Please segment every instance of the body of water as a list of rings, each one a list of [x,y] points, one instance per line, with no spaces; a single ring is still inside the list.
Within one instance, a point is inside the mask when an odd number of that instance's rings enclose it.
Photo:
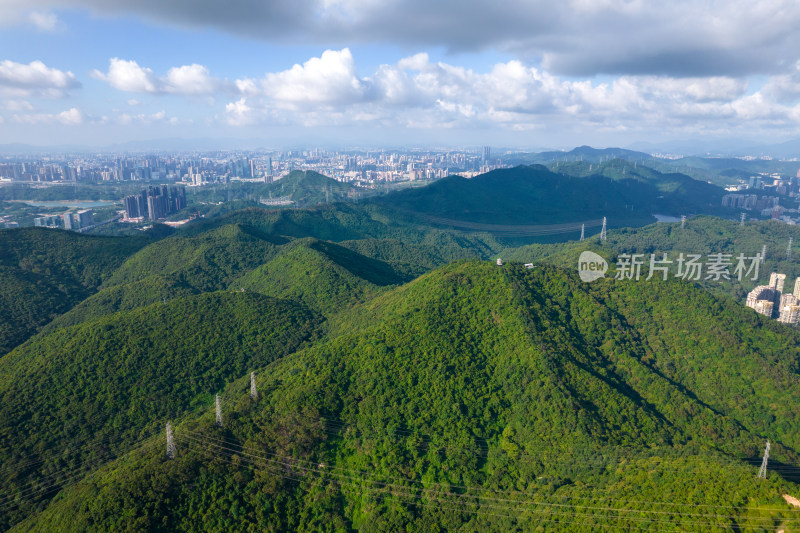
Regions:
[[[23,203],[37,207],[54,208],[62,207],[65,208],[78,208],[82,209],[107,207],[115,205],[115,202],[111,201],[95,200],[74,200],[52,201],[39,201],[17,200],[18,202]]]

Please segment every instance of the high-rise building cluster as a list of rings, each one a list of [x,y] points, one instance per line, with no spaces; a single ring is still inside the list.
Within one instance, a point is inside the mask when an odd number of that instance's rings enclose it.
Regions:
[[[40,217],[34,219],[34,227],[63,228],[69,230],[80,230],[88,227],[94,225],[94,212],[90,209],[85,209],[74,212],[68,212],[61,215],[52,215]]]
[[[759,196],[755,194],[727,194],[722,197],[722,207],[739,208],[749,210],[761,210],[770,209],[779,205],[779,198],[775,196]]]
[[[181,186],[173,186],[162,185],[158,186],[152,186],[142,190],[139,194],[127,196],[123,199],[127,219],[148,218],[152,221],[165,218],[169,215],[177,212],[186,207],[185,187]]]
[[[795,282],[793,293],[783,294],[783,291],[786,275],[778,273],[771,273],[769,285],[756,286],[748,295],[746,303],[748,307],[752,308],[758,313],[768,317],[774,318],[783,323],[797,325],[800,318],[800,277]]]

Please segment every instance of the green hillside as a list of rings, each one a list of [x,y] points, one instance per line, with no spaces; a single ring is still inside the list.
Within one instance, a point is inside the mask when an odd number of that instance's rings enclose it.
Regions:
[[[707,181],[720,186],[725,186],[736,183],[738,179],[745,179],[763,172],[769,174],[776,172],[788,176],[795,176],[799,166],[796,161],[782,161],[774,159],[749,159],[726,157],[707,157],[689,156],[674,159],[655,157],[647,153],[617,148],[598,149],[587,146],[581,146],[569,151],[554,151],[535,153],[514,154],[504,157],[504,160],[516,164],[542,164],[559,167],[571,163],[601,164],[616,159],[637,163],[665,173],[679,172],[698,180]]]
[[[228,385],[224,428],[214,428],[212,413],[186,415],[176,426],[177,459],[165,459],[163,437],[144,442],[141,448],[100,469],[62,493],[47,509],[18,525],[19,531],[105,530],[202,531],[528,531],[649,530],[653,531],[796,530],[800,519],[780,495],[800,496],[800,485],[793,483],[800,445],[800,332],[760,318],[738,305],[683,282],[581,282],[574,273],[550,267],[463,262],[441,268],[341,313],[336,334],[258,372],[259,401],[247,397],[246,369]],[[771,470],[766,481],[754,478],[766,438],[773,442]]]
[[[609,161],[595,164],[584,162],[560,163],[550,165],[551,170],[561,174],[579,177],[603,176],[618,182],[624,182],[631,180],[653,187],[656,201],[653,207],[661,210],[659,214],[692,214],[735,213],[735,211],[721,208],[721,200],[726,191],[722,188],[676,172],[662,173],[646,166],[619,159]]]
[[[396,284],[405,280],[385,263],[361,255],[335,244],[313,239],[302,239],[285,246],[277,256],[231,284],[233,290],[240,288],[276,297],[287,298],[301,302],[310,308],[329,316],[342,309],[364,301],[379,292],[383,286]]]
[[[184,238],[180,235],[162,240],[145,248],[125,262],[110,278],[104,286],[109,286],[139,281],[153,274],[179,274],[179,278],[186,283],[200,290],[211,291],[222,288],[243,271],[254,268],[260,264],[274,252],[276,245],[286,243],[285,239],[264,233],[254,228],[238,224],[229,224],[217,228],[213,231],[207,231],[193,238]]]
[[[222,289],[239,290],[243,288],[271,296],[290,298],[326,314],[367,298],[383,287],[411,279],[385,262],[361,255],[345,247],[311,238],[294,240],[267,234],[248,226],[228,224],[188,238],[180,235],[151,245],[141,251],[120,267],[104,288],[56,318],[44,328],[46,332],[100,318],[108,314],[187,296]]]
[[[84,463],[98,464],[125,449],[168,419],[204,404],[232,378],[276,360],[292,352],[314,336],[321,318],[300,305],[251,293],[209,293],[113,314],[89,323],[38,336],[0,359],[0,488],[5,506],[21,498],[12,508],[3,508],[1,527],[33,512],[60,484],[69,483]],[[42,486],[56,485],[49,491],[29,491],[31,481]]]
[[[497,239],[486,233],[476,233],[466,234],[441,230],[425,224],[414,223],[407,215],[390,207],[372,204],[336,204],[305,209],[285,210],[247,209],[214,219],[199,220],[186,226],[180,234],[187,237],[198,236],[226,225],[237,224],[256,229],[264,234],[294,238],[312,237],[321,240],[339,243],[363,255],[387,262],[402,268],[404,272],[420,273],[418,261],[430,266],[422,271],[457,259],[472,258],[486,258],[504,247]]]
[[[295,205],[302,207],[326,203],[357,199],[363,193],[349,184],[338,181],[313,171],[294,171],[274,182],[264,187],[261,196],[269,195],[273,197],[287,197],[293,201]]]
[[[532,165],[494,171],[469,179],[454,176],[438,181],[427,187],[396,192],[373,201],[403,210],[419,223],[468,230],[476,224],[505,225],[548,225],[579,222],[597,219],[614,214],[614,225],[641,225],[652,221],[651,215],[658,196],[652,187],[637,181],[620,182],[597,176],[580,179],[551,172],[542,166]],[[638,206],[635,211],[630,210],[631,205]]]
[[[613,159],[620,159],[630,161],[645,161],[649,162],[653,160],[652,156],[647,153],[618,148],[610,148],[598,149],[584,145],[573,149],[569,151],[554,151],[542,152],[529,155],[530,161],[534,163],[567,162],[601,163]]]
[[[220,209],[227,211],[225,204],[234,203],[241,209],[247,204],[258,205],[284,199],[292,202],[285,207],[306,207],[333,202],[358,200],[369,195],[364,190],[328,177],[313,171],[295,170],[271,183],[234,181],[226,184],[209,184],[201,188],[188,191],[190,205],[175,218],[179,219],[190,213],[201,213],[208,217],[219,213]],[[223,202],[219,207],[215,204]]]
[[[56,316],[64,312],[94,292],[126,258],[150,242],[147,238],[116,238],[87,236],[72,232],[40,228],[25,228],[10,230],[0,230],[0,356],[23,342]]]
[[[44,333],[50,333],[62,328],[96,320],[119,311],[125,311],[157,303],[198,294],[203,291],[182,280],[179,273],[164,274],[154,274],[134,282],[110,286],[101,290],[72,307],[63,314],[56,317],[40,330]]]
[[[115,312],[132,309],[185,296],[226,289],[234,279],[264,263],[277,253],[279,245],[289,241],[277,236],[267,235],[247,226],[232,224],[212,229],[195,237],[185,237],[179,234],[151,244],[133,255],[116,270],[98,292],[87,298],[53,320],[43,331],[51,332],[65,326],[70,326],[96,319]]]

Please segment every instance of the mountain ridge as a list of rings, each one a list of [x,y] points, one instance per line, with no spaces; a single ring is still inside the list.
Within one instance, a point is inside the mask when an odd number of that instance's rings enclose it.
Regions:
[[[752,325],[766,322],[685,282],[618,282],[606,279],[589,285],[563,269],[469,261],[448,265],[382,294],[355,309],[339,333],[280,360],[259,373],[259,401],[254,403],[246,396],[247,376],[229,382],[224,428],[213,428],[213,410],[175,423],[179,452],[175,463],[164,458],[163,439],[103,469],[103,483],[89,481],[73,486],[48,510],[20,525],[19,530],[44,530],[57,524],[91,523],[110,528],[124,515],[136,516],[136,527],[197,530],[196,513],[203,508],[205,523],[227,528],[318,529],[329,523],[343,530],[384,530],[410,527],[502,531],[512,527],[527,529],[545,519],[549,530],[576,531],[573,515],[531,513],[520,498],[554,504],[574,501],[601,507],[597,498],[618,498],[603,506],[613,510],[629,500],[658,502],[633,506],[645,525],[658,529],[709,530],[709,520],[693,521],[683,511],[664,509],[663,503],[694,506],[730,502],[726,518],[713,518],[711,530],[763,524],[762,508],[769,508],[770,525],[794,524],[780,493],[797,493],[799,487],[776,470],[767,482],[755,480],[753,463],[768,433],[776,461],[797,461],[798,332],[771,324],[752,337]],[[723,367],[698,363],[746,338],[754,353],[730,353],[729,360],[745,357],[747,364],[727,371],[752,376],[746,365],[774,357],[776,388],[767,394],[772,373],[759,385],[765,395],[738,405],[739,383],[717,378]],[[582,532],[598,526],[637,527],[607,510],[581,511],[568,505],[569,513],[584,512]],[[660,325],[665,319],[692,322],[694,335],[664,334]],[[760,417],[762,409],[781,398],[785,405],[778,424]],[[492,515],[495,498],[506,498],[514,513],[502,519]],[[229,499],[225,506],[202,506],[224,485]],[[680,373],[673,363],[694,352],[698,364]],[[691,315],[676,303],[680,295],[695,298]],[[721,318],[729,335],[722,337],[716,319]],[[88,509],[82,504],[89,496],[98,503]],[[775,344],[779,330],[789,340]]]

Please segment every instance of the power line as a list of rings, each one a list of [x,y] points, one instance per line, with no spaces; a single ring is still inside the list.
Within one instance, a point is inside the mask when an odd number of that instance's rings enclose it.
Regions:
[[[619,501],[661,505],[676,505],[692,507],[703,507],[737,509],[737,506],[730,506],[692,503],[680,504],[671,502],[655,501],[647,501],[602,497],[581,497],[579,499]],[[313,468],[319,468],[319,462],[304,460],[293,457],[282,456],[262,450],[255,450],[272,457],[275,459],[263,458],[264,460],[279,464],[287,467],[298,466],[297,463],[307,463]],[[244,445],[221,438],[206,435],[199,431],[190,431],[182,435],[185,437],[217,442],[220,446],[226,445],[238,448],[243,452],[249,452]],[[470,487],[451,483],[446,486],[433,482],[409,480],[407,481],[425,486],[429,485],[441,488],[453,488],[468,491],[486,491],[486,487]],[[356,470],[326,465],[324,470],[328,472],[337,470],[349,475],[356,474],[364,476],[367,471]],[[499,491],[506,495],[528,496],[528,494],[519,492]],[[786,509],[769,509],[773,511],[783,511]],[[789,510],[793,512],[800,512],[800,510]]]
[[[436,216],[394,208],[399,212],[419,218],[431,223],[476,231],[516,236],[533,236],[566,233],[586,227],[596,227],[602,224],[602,219],[549,225],[514,225],[492,224],[465,221]]]
[[[744,466],[748,463],[757,464],[759,460],[724,456],[717,455],[725,453],[717,450],[708,450],[692,453],[688,450],[664,449],[649,447],[636,448],[619,446],[612,446],[610,450],[591,450],[584,448],[566,450],[555,448],[549,443],[542,443],[537,445],[526,445],[525,449],[552,451],[559,455],[569,454],[575,456],[583,456],[607,454],[611,456],[605,462],[592,461],[585,457],[581,460],[581,464],[585,466],[594,463],[607,464],[621,456],[631,457],[635,454],[643,454],[642,458],[670,456],[680,458],[701,457],[705,456],[713,459],[715,463],[736,466]],[[478,441],[470,448],[445,444],[433,444],[430,438],[422,435],[415,431],[372,426],[367,428],[374,433],[390,437],[397,441],[409,437],[417,437],[421,441],[416,447],[421,449],[457,450],[483,457],[497,445],[486,439],[472,435],[469,437]],[[352,431],[363,432],[364,428],[348,424],[342,421],[313,417],[306,417],[310,420],[324,422],[323,432],[330,434],[341,435],[342,431]],[[516,460],[541,461],[542,454],[520,453]],[[785,471],[800,470],[800,466],[787,466],[779,467]]]
[[[478,500],[474,504],[486,507],[499,507],[484,502],[512,503],[517,505],[545,507],[549,513],[558,512],[567,513],[571,516],[581,515],[572,510],[577,509],[592,511],[616,512],[618,516],[604,517],[617,520],[659,522],[674,524],[679,523],[694,525],[722,525],[718,523],[699,523],[698,518],[711,518],[738,519],[738,516],[706,513],[690,513],[682,511],[671,511],[625,508],[591,505],[582,505],[542,501],[495,498],[479,495],[467,495],[449,492],[451,485],[447,486],[433,483],[428,485],[444,490],[444,494],[431,492],[433,488],[416,489],[428,497],[453,502],[465,498]],[[251,463],[274,469],[278,467],[277,475],[284,476],[286,472],[281,472],[281,467],[303,471],[307,474],[329,481],[345,484],[356,484],[368,490],[363,484],[371,483],[384,488],[409,491],[414,488],[373,479],[326,471],[325,465],[320,464],[316,467],[304,467],[296,463],[289,463],[246,452],[242,446],[219,439],[186,436],[200,446],[219,454],[234,453]],[[624,513],[637,513],[661,516],[666,515],[670,516],[695,517],[683,522],[657,520],[653,518],[637,518],[620,515]],[[522,510],[535,513],[545,511],[507,507],[509,509]],[[404,479],[408,483],[424,484],[420,481]],[[473,487],[472,490],[487,491],[482,487]],[[405,492],[413,497],[420,498],[419,494]],[[771,517],[754,519],[772,521]],[[594,518],[601,518],[594,514],[588,514]],[[229,447],[224,444],[235,446],[239,449]],[[620,498],[619,502],[629,502]]]

